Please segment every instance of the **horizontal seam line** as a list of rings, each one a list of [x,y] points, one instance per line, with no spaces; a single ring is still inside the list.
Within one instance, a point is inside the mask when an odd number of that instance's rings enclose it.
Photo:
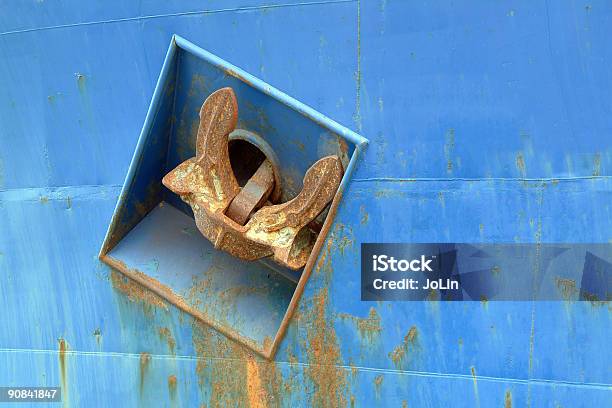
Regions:
[[[356,178],[352,181],[359,182],[409,182],[424,181],[428,182],[443,181],[507,181],[530,182],[550,182],[584,180],[612,179],[612,176],[588,176],[539,178],[514,178],[510,177],[506,178],[502,177],[479,177],[471,178],[465,177],[445,178],[439,177],[441,178],[423,178],[419,177],[411,178],[377,177],[367,178]]]
[[[153,19],[168,17],[179,17],[181,16],[213,14],[229,12],[250,11],[265,9],[304,6],[319,5],[354,2],[357,0],[330,0],[328,1],[320,1],[296,3],[291,3],[273,4],[222,9],[203,10],[152,15],[129,17],[107,20],[83,22],[33,28],[28,28],[8,31],[0,33],[0,36],[8,35],[65,28],[73,28],[73,27],[126,22]]]
[[[538,379],[520,379],[504,377],[480,376],[479,375],[448,373],[440,373],[421,371],[389,369],[358,366],[352,366],[332,364],[325,365],[325,364],[294,363],[286,361],[271,361],[271,363],[305,367],[310,366],[331,366],[347,370],[357,369],[362,371],[386,373],[400,375],[409,375],[436,378],[452,378],[470,381],[477,380],[497,382],[508,382],[524,384],[535,383],[565,385],[572,386],[596,388],[609,388],[612,384],[600,383],[584,383],[562,380]],[[245,359],[207,356],[200,357],[196,356],[166,355],[160,354],[147,354],[153,359],[163,360],[167,359],[174,360],[193,361],[208,360],[231,361],[245,361]],[[125,357],[137,359],[141,359],[141,354],[131,353],[90,351],[66,350],[61,354],[68,355],[95,356],[114,357]],[[0,353],[6,353],[60,354],[59,350],[33,349],[5,349],[0,349]]]
[[[55,186],[27,187],[15,188],[4,189],[0,189],[0,194],[4,193],[8,193],[24,191],[53,191],[65,189],[66,190],[71,189],[75,189],[102,188],[119,188],[123,186],[120,184],[103,184],[99,185],[77,185]]]

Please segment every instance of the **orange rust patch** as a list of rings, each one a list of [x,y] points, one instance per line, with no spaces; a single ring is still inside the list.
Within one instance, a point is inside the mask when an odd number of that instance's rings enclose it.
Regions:
[[[339,367],[341,360],[340,350],[334,328],[330,321],[325,317],[328,304],[327,288],[323,288],[313,297],[313,307],[306,318],[308,322],[307,337],[308,342],[307,355],[309,364],[305,367],[305,371],[314,385],[314,392],[312,396],[311,405],[329,407],[343,407],[347,405],[345,394],[347,386],[346,371]]]
[[[357,327],[361,338],[366,338],[369,342],[379,337],[382,330],[380,317],[376,311],[374,307],[370,307],[368,318],[362,318],[348,314],[344,313],[339,314],[339,317],[344,320],[344,319],[351,320]]]
[[[393,351],[389,353],[389,357],[397,368],[401,368],[404,362],[408,356],[410,356],[411,351],[413,351],[419,346],[418,341],[418,330],[416,326],[412,326],[404,338],[402,343],[396,347]]]
[[[173,401],[176,397],[177,381],[177,380],[175,375],[170,375],[168,378],[168,388],[170,397]]]
[[[133,302],[141,302],[146,305],[152,306],[168,310],[166,302],[161,298],[152,292],[126,276],[119,272],[112,270],[111,273],[111,282],[114,288],[128,297],[129,300]]]
[[[259,368],[256,362],[252,357],[247,357],[247,389],[249,404],[250,408],[261,408],[266,407],[265,401],[266,399],[265,395],[266,393],[262,386],[259,370]]]
[[[158,332],[160,339],[165,341],[167,343],[170,350],[171,354],[175,354],[175,349],[176,343],[174,337],[172,333],[168,328],[164,327],[159,327]]]
[[[264,407],[269,406],[278,406],[281,397],[282,379],[273,362],[263,360],[253,355],[243,346],[219,334],[212,329],[194,319],[192,326],[193,332],[193,343],[198,359],[196,370],[199,385],[204,394],[210,393],[209,407],[246,406]],[[289,392],[291,388],[284,388],[284,392]]]
[[[510,390],[507,390],[505,394],[505,402],[504,407],[507,408],[512,408],[512,394]]]

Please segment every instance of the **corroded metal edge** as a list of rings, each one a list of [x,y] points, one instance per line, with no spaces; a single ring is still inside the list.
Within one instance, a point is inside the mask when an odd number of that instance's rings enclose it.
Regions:
[[[131,269],[123,262],[108,255],[103,255],[99,259],[112,268],[154,293],[183,311],[191,315],[205,324],[216,330],[228,338],[245,346],[266,359],[270,360],[272,356],[269,349],[261,348],[257,342],[247,337],[243,336],[234,330],[212,319],[196,309],[188,305],[184,299],[170,288],[157,280],[136,269]]]

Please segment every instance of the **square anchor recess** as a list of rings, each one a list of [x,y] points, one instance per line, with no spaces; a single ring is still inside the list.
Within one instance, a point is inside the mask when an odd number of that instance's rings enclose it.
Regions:
[[[100,252],[102,261],[227,336],[245,345],[266,358],[273,357],[316,260],[356,161],[367,140],[249,74],[178,36],[173,36],[122,191]],[[200,109],[204,100],[215,91],[228,86],[234,91],[238,106],[237,140],[252,142],[250,135],[260,136],[265,142],[264,153],[273,155],[278,174],[277,184],[281,203],[291,199],[301,191],[303,177],[310,166],[324,156],[334,155],[340,158],[345,170],[340,186],[324,216],[320,217],[322,228],[303,270],[295,271],[282,267],[268,259],[246,262],[217,249],[198,231],[191,208],[176,195],[162,185],[162,178],[179,164],[195,155]]]

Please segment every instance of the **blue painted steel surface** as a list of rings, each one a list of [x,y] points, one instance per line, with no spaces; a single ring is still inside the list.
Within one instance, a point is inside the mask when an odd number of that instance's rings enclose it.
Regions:
[[[6,1],[0,20],[0,385],[62,385],[68,406],[193,406],[279,404],[285,406],[325,405],[464,406],[611,406],[610,305],[585,302],[364,303],[359,301],[359,242],[611,242],[612,98],[611,3],[602,1],[572,2],[421,3],[392,1],[267,2],[263,0],[208,2],[83,3],[68,0],[58,4],[46,1]],[[135,287],[117,281],[96,256],[116,202],[170,41],[174,32],[229,61],[370,139],[371,143],[359,163],[338,212],[330,240],[306,286],[297,313],[273,362],[261,362],[186,314]]]

